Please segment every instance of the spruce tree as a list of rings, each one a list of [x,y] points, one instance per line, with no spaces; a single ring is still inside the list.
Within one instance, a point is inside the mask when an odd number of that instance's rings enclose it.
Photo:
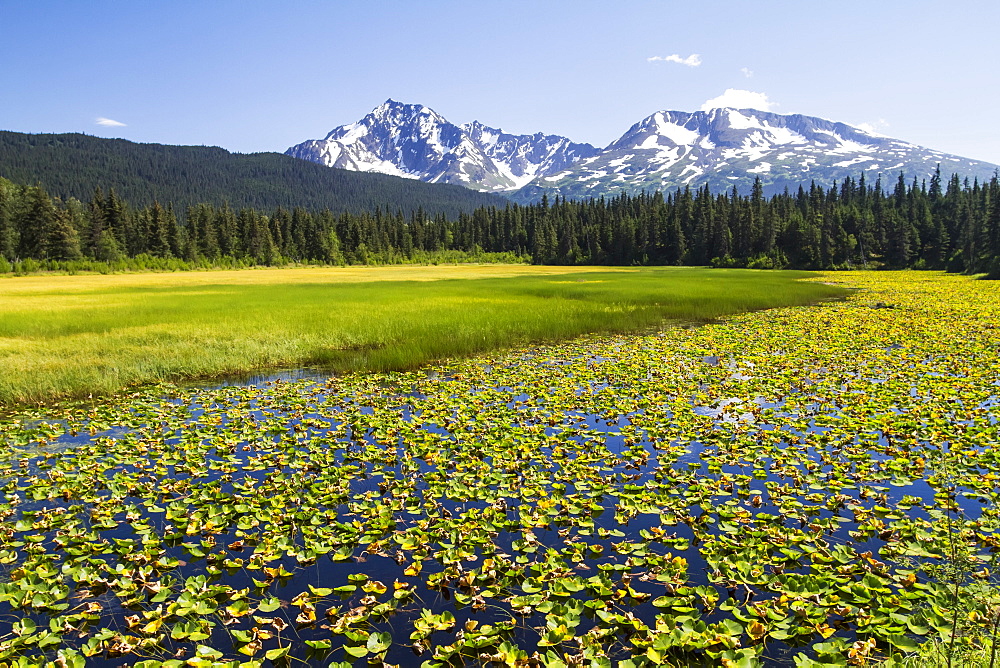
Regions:
[[[118,246],[122,248],[131,255],[135,254],[133,247],[136,242],[130,212],[127,206],[118,196],[113,188],[108,191],[107,197],[100,203],[106,229],[110,230]]]
[[[12,211],[13,197],[11,192],[13,189],[12,184],[0,178],[0,258],[7,260],[13,259],[14,255],[14,232],[12,218]]]
[[[14,220],[17,230],[17,245],[15,254],[17,258],[26,259],[26,258],[47,259],[47,242],[52,228],[55,224],[56,210],[50,197],[39,185],[25,188],[23,213]]]
[[[71,216],[67,210],[55,210],[53,219],[46,232],[44,243],[44,258],[62,261],[77,260],[82,257],[78,233],[72,223]]]
[[[154,201],[153,205],[141,213],[141,217],[145,231],[142,251],[156,257],[168,258],[172,256],[167,212],[159,203]]]

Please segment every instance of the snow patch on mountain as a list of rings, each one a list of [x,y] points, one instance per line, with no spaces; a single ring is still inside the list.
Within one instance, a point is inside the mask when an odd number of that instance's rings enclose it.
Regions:
[[[657,133],[656,138],[662,137],[668,139],[676,145],[693,145],[699,138],[699,134],[696,130],[692,130],[675,123],[667,122],[662,113],[654,114],[653,118],[656,124],[655,128]]]

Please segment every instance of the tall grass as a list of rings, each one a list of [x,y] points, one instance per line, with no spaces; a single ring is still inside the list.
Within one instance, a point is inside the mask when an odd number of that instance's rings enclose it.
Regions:
[[[6,274],[21,276],[43,273],[61,273],[73,275],[88,273],[109,274],[139,272],[163,272],[248,269],[246,268],[302,266],[297,262],[278,257],[267,265],[258,265],[251,259],[224,256],[213,259],[186,260],[174,257],[167,258],[141,254],[111,261],[102,261],[86,259],[72,260],[37,260],[32,258],[11,262],[0,255],[0,277]],[[530,263],[530,257],[512,252],[495,252],[452,250],[427,251],[415,250],[407,255],[395,250],[368,254],[366,265],[408,265],[458,263],[507,264]],[[314,261],[304,261],[307,266],[332,266],[338,263]]]
[[[638,330],[668,319],[696,321],[767,307],[807,303],[840,294],[838,288],[799,280],[806,273],[671,268],[585,271],[577,268],[483,266],[270,270],[176,274],[19,278],[0,282],[0,402],[11,404],[114,392],[136,384],[231,374],[274,367],[319,365],[336,370],[409,368],[431,360],[595,332]]]

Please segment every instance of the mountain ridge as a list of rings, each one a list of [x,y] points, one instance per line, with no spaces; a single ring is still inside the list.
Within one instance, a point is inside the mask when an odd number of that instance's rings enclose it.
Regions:
[[[434,183],[444,182],[492,192],[509,192],[517,189],[538,177],[557,172],[580,159],[597,154],[598,149],[589,144],[575,143],[564,137],[539,133],[528,135],[514,135],[476,121],[462,125],[454,125],[425,105],[405,104],[389,99],[357,122],[337,127],[320,140],[309,140],[289,148],[284,154],[333,167],[387,173]]]
[[[366,171],[378,171],[438,183],[449,183],[500,194],[519,202],[538,201],[543,195],[582,198],[709,185],[714,190],[736,188],[746,192],[759,177],[768,193],[812,182],[827,186],[863,171],[929,179],[939,164],[945,177],[953,173],[985,180],[999,166],[953,155],[857,128],[851,124],[800,114],[779,114],[751,109],[718,108],[692,112],[660,110],[634,124],[620,137],[602,149],[552,134],[511,135],[476,121],[457,126],[426,106],[400,103],[390,99],[357,122],[333,129],[324,140],[307,141],[287,149],[286,154],[327,165]]]

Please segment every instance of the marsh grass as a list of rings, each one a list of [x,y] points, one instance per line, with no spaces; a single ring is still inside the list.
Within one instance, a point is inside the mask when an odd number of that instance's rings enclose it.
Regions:
[[[13,404],[114,392],[136,384],[218,376],[277,367],[318,365],[335,370],[401,370],[433,360],[593,332],[632,331],[670,320],[703,321],[750,310],[807,303],[843,294],[839,288],[800,280],[806,273],[674,268],[618,269],[512,266],[309,269],[65,277],[30,277],[0,281],[0,403]]]
[[[962,645],[956,650],[950,648],[948,641],[932,640],[923,644],[918,652],[905,657],[897,657],[871,663],[870,668],[995,668],[997,662],[992,651],[993,639],[982,637]]]

